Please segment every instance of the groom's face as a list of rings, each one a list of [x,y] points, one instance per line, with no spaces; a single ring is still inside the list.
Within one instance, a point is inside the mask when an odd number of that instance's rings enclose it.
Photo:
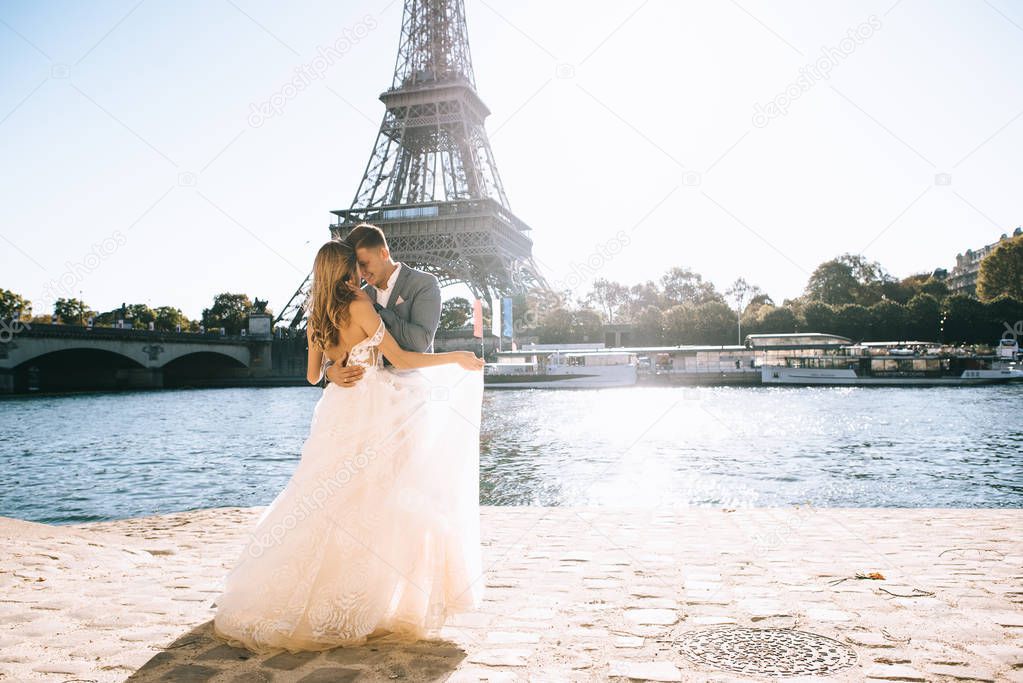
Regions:
[[[382,287],[386,285],[389,274],[389,255],[385,247],[370,248],[361,247],[356,250],[356,255],[361,277],[375,287]]]

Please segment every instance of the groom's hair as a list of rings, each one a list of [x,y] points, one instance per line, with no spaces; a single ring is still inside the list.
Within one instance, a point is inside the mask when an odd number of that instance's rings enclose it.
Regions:
[[[388,246],[383,231],[377,226],[367,223],[361,223],[353,228],[346,239],[352,246],[353,250],[361,248],[379,248]]]

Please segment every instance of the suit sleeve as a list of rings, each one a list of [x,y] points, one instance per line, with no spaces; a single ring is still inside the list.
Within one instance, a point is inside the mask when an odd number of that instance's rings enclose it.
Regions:
[[[378,311],[388,329],[402,348],[410,351],[425,352],[432,344],[439,324],[441,301],[439,282],[435,276],[431,275],[429,283],[425,284],[416,294],[412,301],[409,321],[402,320],[393,310],[385,309]]]

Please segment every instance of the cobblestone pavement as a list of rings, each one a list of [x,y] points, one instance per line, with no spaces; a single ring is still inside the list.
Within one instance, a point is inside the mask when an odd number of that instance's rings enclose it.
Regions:
[[[407,643],[382,635],[361,646],[311,653],[257,656],[213,642],[209,634],[217,587],[262,508],[220,508],[109,522],[56,527],[0,517],[0,681],[197,681],[305,683],[351,681],[743,681],[772,679],[714,668],[683,653],[686,636],[713,627],[789,628],[833,638],[853,649],[854,663],[828,676],[785,678],[789,681],[1023,681],[1023,510],[774,508],[728,510],[704,508],[652,509],[485,507],[481,509],[487,587],[483,609],[451,620],[438,640]]]

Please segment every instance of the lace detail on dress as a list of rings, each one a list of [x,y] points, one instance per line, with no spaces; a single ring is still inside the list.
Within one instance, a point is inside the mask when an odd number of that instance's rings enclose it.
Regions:
[[[385,330],[385,326],[382,318],[376,331],[372,336],[365,339],[353,346],[349,352],[347,366],[359,365],[368,368],[376,366],[382,366],[382,361],[379,350],[379,345],[383,338]]]

